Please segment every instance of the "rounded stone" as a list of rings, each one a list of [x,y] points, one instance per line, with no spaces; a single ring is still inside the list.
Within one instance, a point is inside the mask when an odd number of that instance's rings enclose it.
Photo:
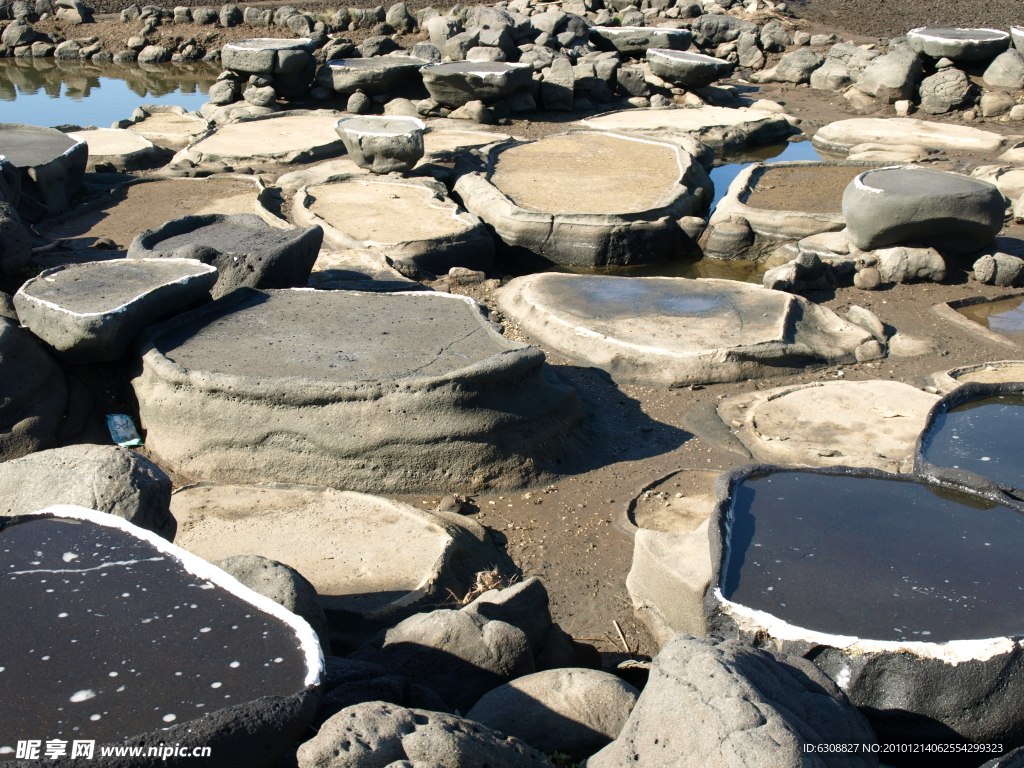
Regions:
[[[910,118],[852,118],[827,124],[817,131],[812,140],[815,147],[830,152],[848,152],[852,147],[863,144],[900,145],[910,145],[924,148],[974,152],[987,154],[999,151],[1004,144],[1004,137],[999,134],[966,126],[932,122]]]
[[[282,67],[287,61],[293,72],[301,69],[305,62],[288,56],[288,52],[297,52],[306,53],[306,62],[315,48],[313,41],[308,38],[288,39],[264,38],[254,38],[235,41],[224,45],[221,51],[221,64],[226,69],[252,74],[271,74],[285,71]]]
[[[640,58],[650,49],[686,50],[691,45],[692,33],[687,29],[674,29],[658,27],[634,27],[626,26],[612,27],[596,26],[591,28],[591,41],[603,50],[614,50],[626,56]]]
[[[19,213],[33,221],[57,215],[71,209],[71,200],[80,187],[86,171],[88,148],[86,142],[54,129],[16,123],[0,123],[0,146],[2,153],[21,173],[22,193],[19,204]]]
[[[133,382],[150,451],[186,476],[221,482],[296,482],[369,491],[418,492],[517,487],[547,473],[547,466],[571,448],[571,435],[584,418],[575,391],[547,374],[542,351],[502,338],[471,299],[433,292],[384,294],[309,290],[241,291],[150,330],[144,345],[142,374]]]
[[[962,175],[913,166],[903,166],[869,170],[856,177],[844,191],[842,207],[850,241],[862,250],[872,250],[911,241],[932,244],[946,252],[972,253],[989,242],[1002,230],[1006,202],[995,185]]]
[[[610,277],[546,273],[517,278],[498,291],[498,306],[505,315],[515,320],[529,337],[571,359],[608,371],[618,383],[663,387],[726,382],[788,374],[807,366],[855,361],[855,349],[874,337],[867,331],[798,296],[730,280],[708,279]]]
[[[454,266],[489,272],[493,265],[494,249],[493,239],[478,217],[465,211],[447,197],[442,186],[419,180],[404,181],[354,177],[301,188],[293,199],[293,216],[296,223],[322,226],[327,245],[338,250],[365,249],[381,252],[393,261],[410,261],[435,274],[445,274]]]
[[[0,318],[0,461],[17,458],[52,446],[62,423],[68,401],[68,390],[64,372],[31,333],[7,318]]]
[[[505,98],[519,91],[528,89],[533,81],[533,70],[532,65],[500,62],[479,62],[457,61],[448,63],[428,64],[420,68],[420,73],[431,98],[443,106],[454,109],[463,106],[471,101],[480,101],[486,104]]]
[[[378,174],[410,171],[424,155],[424,134],[426,127],[425,122],[413,117],[369,116],[354,118],[341,118],[335,125],[335,130],[342,139],[351,158],[358,166]]]
[[[88,147],[89,156],[87,167],[87,172],[126,172],[150,168],[161,165],[169,159],[171,153],[157,147],[145,137],[133,130],[102,128],[97,128],[68,134],[69,137],[85,141]]]
[[[535,141],[490,147],[486,170],[460,175],[454,187],[467,209],[489,224],[512,254],[524,260],[583,266],[600,266],[658,261],[668,258],[675,246],[676,220],[700,211],[707,196],[708,179],[702,166],[675,144],[596,132],[582,132],[544,137]]]
[[[409,56],[390,55],[368,58],[336,59],[327,62],[320,68],[316,76],[316,84],[342,94],[353,94],[358,90],[368,95],[377,95],[389,92],[401,86],[414,83],[419,80],[418,72],[428,61]]]
[[[730,62],[702,54],[679,50],[670,50],[654,48],[646,50],[646,57],[652,73],[680,87],[704,87],[732,72],[733,66]]]
[[[917,53],[922,53],[935,59],[946,58],[956,61],[978,61],[990,59],[1007,49],[1010,44],[1010,34],[1002,30],[981,28],[977,29],[959,28],[944,26],[928,26],[911,29],[907,35],[907,41],[912,50]]]

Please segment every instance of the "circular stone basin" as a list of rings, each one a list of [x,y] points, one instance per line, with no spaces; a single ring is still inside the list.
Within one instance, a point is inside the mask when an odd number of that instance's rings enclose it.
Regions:
[[[370,116],[365,117],[342,118],[335,124],[335,130],[345,143],[348,153],[356,164],[375,173],[405,172],[411,170],[424,155],[424,140],[425,122],[411,117]]]
[[[291,74],[301,71],[308,62],[314,47],[313,41],[308,38],[285,39],[271,38],[253,38],[227,43],[222,49],[222,67],[246,73],[265,74]]]
[[[228,750],[249,765],[263,764],[267,752],[282,751],[300,735],[311,720],[318,696],[310,686],[319,683],[319,642],[308,624],[274,602],[246,588],[209,563],[113,515],[71,506],[56,506],[31,515],[0,519],[0,547],[4,552],[0,607],[5,618],[0,634],[4,652],[3,685],[6,715],[0,721],[0,747],[13,747],[26,732],[57,739],[89,738],[101,744],[122,743],[130,737],[143,748],[163,742]],[[245,729],[245,743],[233,744],[233,735]],[[275,697],[270,708],[259,701],[265,696]]]
[[[682,50],[688,48],[693,37],[690,30],[649,27],[626,26],[622,27],[598,27],[591,27],[591,37],[594,43],[606,49],[613,49],[630,56],[641,57],[649,48]]]
[[[43,129],[32,126],[13,124],[0,124],[0,152],[15,166],[22,169],[45,165],[65,154],[84,141],[73,136],[53,129]]]
[[[316,78],[317,84],[343,94],[350,94],[359,89],[370,96],[385,93],[407,83],[411,83],[419,79],[418,74],[421,67],[429,63],[425,60],[407,56],[385,55],[377,57],[330,60],[321,67]]]
[[[479,100],[486,104],[499,100],[529,87],[532,82],[533,68],[528,64],[496,62],[458,61],[446,63],[429,64],[419,68],[423,83],[434,100],[449,108],[461,107],[470,101]]]
[[[89,160],[87,169],[91,172],[136,170],[148,165],[151,166],[162,157],[165,161],[170,154],[156,148],[147,138],[132,130],[103,128],[97,128],[67,135],[71,138],[84,140],[88,146]]]
[[[1024,383],[987,384],[974,383],[955,390],[936,404],[920,440],[916,470],[928,474],[929,466],[966,471],[988,478],[1017,497],[1024,497],[1024,486],[1024,472],[1020,459],[1024,449]]]
[[[729,74],[733,68],[732,64],[724,60],[698,53],[657,48],[650,48],[646,53],[647,60],[654,74],[677,85],[703,87]]]
[[[0,153],[22,173],[22,193],[19,204],[19,212],[33,222],[66,212],[71,206],[71,198],[78,191],[86,170],[89,152],[85,141],[54,129],[14,123],[0,123]]]
[[[438,275],[454,266],[464,266],[489,271],[493,261],[493,241],[478,218],[460,209],[455,203],[427,185],[360,178],[307,187],[294,197],[294,217],[297,222],[307,225],[315,224],[323,226],[325,242],[338,249],[380,248],[391,258],[412,260]]]
[[[916,53],[923,53],[936,59],[944,57],[957,61],[977,61],[992,58],[1009,47],[1010,35],[1007,31],[984,28],[973,29],[942,26],[928,26],[912,29],[907,35],[907,42]]]
[[[668,144],[640,141],[613,135],[582,133],[558,135],[497,150],[490,180],[492,184],[518,206],[526,210],[558,214],[599,213],[626,214],[642,212],[659,205],[678,184],[683,170],[676,150]]]
[[[540,350],[505,340],[484,317],[480,306],[469,299],[431,292],[380,294],[308,290],[240,291],[149,331],[141,377],[134,382],[149,449],[188,476],[220,482],[294,482],[359,490],[419,491],[464,488],[476,485],[517,486],[542,470],[538,452],[563,437],[583,419],[574,389],[548,379]],[[196,431],[195,420],[201,412],[203,429]]]
[[[213,161],[225,162],[231,165],[257,165],[269,162],[287,163],[308,162],[318,158],[341,155],[344,145],[333,128],[337,120],[336,113],[327,116],[315,115],[287,116],[233,123],[219,128],[208,136],[194,143],[177,155],[175,159],[185,156],[197,163]]]
[[[498,292],[499,308],[517,322],[526,334],[567,357],[607,370],[618,382],[648,386],[680,386],[777,375],[811,364],[853,359],[853,349],[872,339],[869,333],[842,320],[834,313],[793,295],[728,280],[612,277],[548,273],[516,278]]]

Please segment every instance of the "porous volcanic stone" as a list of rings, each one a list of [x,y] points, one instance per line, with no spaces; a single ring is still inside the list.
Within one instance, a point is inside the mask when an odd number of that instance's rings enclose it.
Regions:
[[[580,124],[589,129],[644,135],[656,139],[682,134],[694,138],[716,150],[740,150],[745,147],[777,142],[788,136],[792,130],[784,115],[745,107],[731,108],[704,106],[696,109],[624,110],[609,112],[582,120]]]
[[[947,482],[939,485],[913,475],[892,475],[864,469],[797,470],[756,465],[731,470],[716,481],[717,503],[710,528],[714,574],[704,603],[711,634],[736,638],[786,653],[814,653],[814,663],[831,677],[868,718],[881,743],[1003,743],[1004,748],[1021,743],[1024,690],[1021,611],[1024,593],[1017,589],[1016,567],[1024,531],[1023,504],[1008,499],[990,484],[988,489]]]
[[[505,339],[490,325],[474,301],[441,293],[365,294],[348,291],[244,291],[239,292],[149,331],[141,376],[134,381],[148,447],[170,466],[192,477],[224,482],[295,482],[372,491],[453,490],[487,486],[515,487],[542,473],[569,445],[568,436],[583,420],[575,390],[555,381],[545,369],[543,352]],[[193,429],[198,417],[204,422],[201,432]]]
[[[410,171],[424,155],[424,132],[426,127],[423,121],[413,117],[367,116],[368,117],[342,118],[335,124],[336,131],[343,141],[351,158],[358,166],[378,174]]]
[[[679,634],[669,642],[654,659],[647,684],[619,738],[588,761],[589,768],[626,768],[640,765],[651,768],[699,765],[709,768],[798,768],[809,764],[808,754],[814,753],[813,763],[824,768],[871,768],[877,764],[877,755],[870,752],[856,754],[826,748],[832,744],[874,745],[877,741],[867,722],[832,680],[799,655],[783,655],[735,642]]]
[[[68,134],[70,138],[84,140],[88,146],[87,172],[128,172],[160,165],[171,157],[171,153],[157,147],[145,137],[134,131],[122,129],[97,128]]]
[[[18,206],[19,213],[33,222],[65,212],[71,207],[71,200],[80,187],[85,173],[88,157],[88,147],[84,140],[74,138],[54,129],[14,123],[0,123],[0,153],[20,171],[22,192]]]
[[[211,292],[215,299],[239,287],[282,288],[305,286],[323,240],[323,231],[318,225],[300,229],[281,229],[272,227],[255,214],[203,214],[174,219],[153,230],[144,231],[135,238],[128,249],[128,258],[139,259],[166,258],[197,260],[217,268],[217,281]]]
[[[322,656],[316,636],[307,623],[276,603],[249,590],[217,568],[114,515],[65,504],[18,518],[0,518],[0,540],[8,565],[4,570],[0,601],[6,620],[3,625],[5,718],[0,726],[0,746],[11,752],[20,734],[39,731],[56,739],[91,738],[101,745],[140,746],[144,753],[162,744],[222,750],[240,765],[269,768],[306,729],[316,710]],[[104,765],[120,768],[150,763],[137,757],[103,758]],[[66,768],[79,761],[65,757],[52,763]],[[166,764],[184,767],[189,759],[171,757]]]
[[[169,512],[171,481],[157,465],[131,450],[117,446],[75,445],[36,452],[24,457],[0,463],[0,514],[14,518],[56,504],[73,504],[117,516],[171,541],[175,535],[175,521]]]
[[[706,200],[709,182],[702,166],[689,154],[673,144],[593,131],[548,136],[532,142],[489,147],[486,165],[467,165],[453,187],[467,209],[492,226],[507,250],[517,258],[548,261],[564,265],[601,266],[665,260],[673,251],[679,218],[700,212]],[[564,194],[571,185],[574,195]]]
[[[323,227],[325,242],[332,248],[341,249],[366,248],[381,252],[393,260],[409,260],[435,274],[442,274],[457,266],[487,272],[493,267],[494,241],[478,217],[462,209],[447,196],[445,188],[437,182],[415,179],[405,181],[376,179],[359,176],[301,188],[293,199],[293,218],[298,223]]]
[[[646,58],[654,74],[678,86],[704,87],[732,72],[733,65],[727,61],[710,56],[692,52],[651,48],[646,51]]]
[[[717,412],[757,460],[781,465],[870,467],[891,472],[910,471],[916,438],[924,427],[929,411],[939,398],[902,382],[879,380],[798,384],[727,397],[720,401]]]
[[[626,56],[640,58],[650,49],[666,49],[683,51],[689,48],[692,38],[691,30],[654,27],[608,27],[596,26],[591,28],[590,38],[593,43],[603,50],[614,50]]]
[[[331,626],[331,643],[337,652],[353,650],[378,632],[421,610],[444,601],[451,593],[463,595],[473,584],[477,572],[491,569],[499,558],[485,530],[471,519],[455,513],[433,512],[370,495],[301,486],[245,486],[200,484],[178,490],[171,499],[171,511],[179,526],[175,544],[211,562],[246,553],[285,563],[307,576],[315,588]]]
[[[471,101],[479,101],[488,104],[529,88],[532,82],[533,69],[532,65],[500,62],[482,62],[456,61],[451,63],[428,64],[420,68],[420,73],[431,98],[445,107],[454,108],[461,107]]]
[[[0,462],[16,458],[50,447],[63,420],[68,396],[64,373],[31,333],[19,327],[17,323],[5,317],[0,317]]]
[[[991,59],[1006,50],[1010,44],[1010,35],[1007,31],[992,29],[970,29],[941,26],[927,26],[910,30],[907,35],[907,41],[912,50],[918,53],[922,53],[935,59],[945,58],[955,61],[981,61]]]
[[[52,268],[26,282],[13,297],[21,324],[50,345],[67,361],[79,363],[116,360],[124,354],[133,339],[142,328],[206,296],[217,280],[217,268],[194,260],[168,259],[117,259]]]
[[[419,79],[418,71],[429,62],[410,56],[386,55],[377,57],[365,58],[337,59],[326,62],[319,70],[316,76],[316,82],[319,86],[331,89],[340,94],[351,94],[359,90],[368,95],[376,95],[386,93],[404,85],[416,83]]]
[[[518,678],[487,693],[467,712],[467,717],[497,731],[520,739],[541,752],[548,754],[559,752],[567,754],[575,760],[584,760],[618,736],[640,694],[634,687],[612,674],[592,669],[569,668],[547,670]]]
[[[913,166],[905,166],[869,170],[859,175],[849,185],[843,195],[843,211],[850,241],[864,251],[912,241],[935,245],[946,252],[969,253],[990,242],[1003,227],[1005,200],[995,185],[962,175]]]
[[[498,305],[527,335],[569,357],[606,370],[620,383],[667,387],[733,381],[779,375],[811,366],[853,361],[857,347],[874,340],[870,333],[839,318],[831,311],[793,295],[728,280],[708,279],[604,277],[547,273],[516,278],[498,292]]]
[[[998,134],[966,126],[924,121],[911,118],[853,118],[827,124],[817,131],[812,140],[816,148],[834,152],[848,152],[852,146],[868,143],[890,145],[911,145],[931,149],[941,149],[976,152],[986,154],[998,151],[1003,145],[1004,138]]]
[[[308,38],[288,39],[264,38],[256,38],[235,41],[224,45],[221,51],[221,63],[224,68],[250,74],[292,74],[305,68],[311,59],[315,47],[313,41]]]

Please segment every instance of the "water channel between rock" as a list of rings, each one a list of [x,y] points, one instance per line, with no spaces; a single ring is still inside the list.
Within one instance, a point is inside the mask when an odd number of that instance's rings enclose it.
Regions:
[[[956,311],[973,321],[992,331],[1008,338],[1018,343],[1024,343],[1024,297],[1016,297],[998,301],[986,302],[960,307]]]
[[[1007,508],[955,494],[939,496],[923,484],[906,481],[779,471],[766,478],[745,480],[736,490],[731,548],[722,581],[722,593],[728,600],[768,613],[793,625],[824,633],[875,640],[937,642],[1019,635],[1024,633],[1024,587],[1018,585],[1024,539],[1024,515]]]

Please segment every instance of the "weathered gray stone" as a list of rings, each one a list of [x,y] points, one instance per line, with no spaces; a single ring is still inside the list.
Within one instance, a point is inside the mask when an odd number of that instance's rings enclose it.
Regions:
[[[742,32],[760,32],[757,24],[731,16],[712,14],[705,14],[698,17],[691,27],[694,34],[702,37],[707,44],[716,46],[722,43],[736,40]]]
[[[418,80],[419,69],[429,62],[425,60],[407,56],[389,55],[371,58],[341,59],[329,61],[322,66],[316,75],[316,81],[319,85],[343,94],[352,94],[358,90],[368,95],[375,95],[385,93]]]
[[[439,293],[372,294],[349,291],[256,291],[245,289],[148,331],[141,376],[134,381],[149,448],[173,468],[192,477],[220,482],[293,482],[387,492],[435,489],[447,492],[492,486],[509,489],[548,475],[548,463],[569,455],[574,445],[570,437],[583,418],[575,391],[548,376],[541,351],[503,339],[471,300]],[[379,333],[380,318],[386,318],[388,333]],[[326,323],[336,330],[326,338],[321,332]],[[191,427],[202,413],[203,431]]]
[[[635,688],[614,675],[602,671],[578,669],[555,669],[524,676],[496,688],[483,696],[467,714],[467,718],[502,733],[518,738],[545,754],[565,753],[575,760],[585,759],[615,739],[619,734],[640,694]]]
[[[221,62],[224,68],[249,74],[269,74],[285,72],[296,72],[302,70],[310,60],[314,45],[309,38],[288,39],[266,38],[251,38],[226,44],[221,51]]]
[[[20,171],[22,193],[18,200],[18,213],[28,221],[36,221],[63,213],[70,209],[72,199],[79,189],[86,170],[89,151],[84,140],[73,138],[57,130],[29,125],[7,123],[0,125],[0,143],[7,161]]]
[[[987,243],[1002,229],[1005,201],[996,186],[965,176],[912,166],[868,170],[851,182],[843,195],[843,211],[851,243],[865,251],[913,241],[936,245],[945,252],[970,253]]]
[[[784,656],[730,641],[715,644],[713,639],[678,635],[663,648],[654,661],[647,684],[619,738],[588,761],[589,768],[625,768],[639,764],[651,768],[698,764],[710,768],[758,767],[795,768],[806,764],[806,745],[842,743],[874,744],[876,740],[867,722],[832,681],[810,662],[798,656]],[[850,754],[823,750],[815,753],[815,760],[830,768],[870,767],[878,763],[876,754]]]
[[[314,738],[300,746],[298,752],[298,768],[433,768],[437,766],[488,766],[492,768],[552,768],[546,757],[517,739],[503,735],[469,720],[443,713],[405,708],[381,702],[368,702],[344,709],[325,723]]]
[[[773,19],[765,24],[762,28],[760,34],[760,41],[765,51],[782,51],[793,42],[789,33],[786,29],[777,19]]]
[[[756,82],[775,82],[804,83],[809,82],[812,74],[817,68],[821,67],[825,60],[819,53],[809,48],[800,48],[784,55],[775,67],[755,74],[752,79]]]
[[[985,91],[978,101],[978,107],[982,117],[996,117],[1010,112],[1017,104],[1016,99],[1009,93],[1002,91]]]
[[[0,461],[18,458],[51,446],[63,419],[67,402],[67,388],[63,372],[30,333],[7,318],[0,318]]]
[[[986,85],[993,87],[1018,90],[1024,87],[1024,54],[1015,49],[1010,49],[997,56],[985,70],[983,78]]]
[[[875,250],[873,254],[878,261],[877,266],[882,281],[890,283],[910,283],[923,281],[940,282],[946,277],[946,264],[939,252],[932,248],[894,247]]]
[[[452,62],[426,65],[420,69],[424,84],[433,99],[446,107],[456,108],[475,100],[488,104],[529,88],[532,83],[533,68],[529,65],[500,62]]]
[[[0,200],[0,274],[15,274],[28,264],[32,256],[32,244],[30,235],[17,212],[11,203]],[[20,198],[20,176],[15,176],[18,180]]]
[[[237,5],[226,4],[221,7],[219,14],[219,22],[222,27],[230,27],[237,26],[244,22],[244,15],[242,11]]]
[[[448,16],[435,16],[425,21],[425,27],[431,43],[441,51],[448,39],[460,32],[462,28],[462,21],[456,17]]]
[[[951,67],[940,71],[922,80],[919,90],[921,100],[919,109],[929,114],[942,114],[959,108],[965,104],[971,96],[973,88],[968,76],[961,70]]]
[[[686,50],[690,45],[692,38],[691,30],[650,27],[610,27],[596,26],[591,29],[590,39],[603,50],[613,50],[630,57],[642,58],[647,50],[652,49]]]
[[[139,63],[150,63],[155,64],[170,61],[171,57],[171,51],[161,46],[152,45],[148,45],[140,51],[137,59]]]
[[[1024,277],[1024,259],[1014,255],[998,252],[997,253],[983,256],[976,261],[972,267],[975,279],[986,284],[1007,287],[1019,285]]]
[[[24,284],[13,297],[22,325],[53,347],[64,360],[77,363],[117,360],[126,352],[133,338],[144,327],[207,296],[217,279],[217,268],[194,261],[117,259],[81,264],[72,264],[47,270]]]
[[[379,174],[410,171],[424,155],[423,138],[426,126],[420,119],[409,117],[365,117],[361,118],[343,118],[337,122],[335,128],[345,144],[349,155],[358,166]]]
[[[32,44],[36,38],[36,34],[31,25],[24,21],[16,20],[6,26],[0,38],[1,43],[11,48]]]
[[[855,83],[857,90],[890,104],[902,99],[912,99],[923,70],[921,59],[909,50],[897,48],[884,55],[877,57],[869,62]]]
[[[550,67],[544,70],[544,79],[541,84],[541,100],[545,109],[556,111],[571,111],[573,106],[574,83],[575,83],[573,67],[568,58],[558,58],[553,61]]]
[[[277,94],[273,86],[267,86],[260,87],[250,86],[245,89],[242,94],[243,99],[248,103],[258,107],[269,107],[275,104],[277,99]]]
[[[927,26],[910,30],[907,35],[907,42],[912,50],[917,53],[922,53],[936,59],[945,58],[955,61],[982,61],[990,59],[1005,51],[1010,46],[1010,35],[1006,31],[991,29],[970,29],[941,26]]]
[[[738,59],[738,65],[743,68],[758,70],[762,68],[767,61],[761,49],[757,35],[752,32],[745,32],[740,35],[736,42]]]
[[[114,515],[170,540],[174,539],[175,521],[169,512],[171,481],[157,465],[133,451],[116,446],[76,445],[36,452],[20,458],[0,463],[0,493],[3,499],[0,509],[3,515],[15,517],[57,504],[72,504]]]
[[[702,54],[685,51],[673,51],[661,49],[650,49],[645,53],[653,74],[678,86],[703,87],[731,73],[733,65],[727,61]]]
[[[822,127],[812,138],[813,146],[833,152],[847,152],[854,146],[869,143],[884,145],[910,145],[926,148],[976,152],[986,154],[997,152],[1003,145],[1003,137],[999,134],[970,127],[908,118],[854,118],[834,122]]]

